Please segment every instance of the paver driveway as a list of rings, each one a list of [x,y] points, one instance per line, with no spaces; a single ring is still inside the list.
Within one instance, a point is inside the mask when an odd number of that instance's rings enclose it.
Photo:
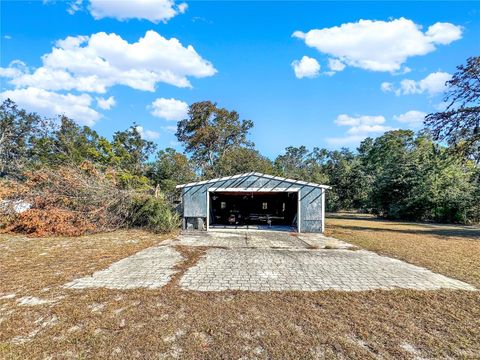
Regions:
[[[116,262],[106,269],[95,273],[91,276],[77,279],[65,285],[65,287],[78,289],[103,287],[107,288],[116,289],[149,288],[160,288],[167,284],[170,280],[172,275],[177,272],[172,268],[184,259],[173,247],[165,246],[160,247],[154,247],[143,250],[133,255]]]
[[[237,249],[208,249],[206,256],[195,266],[189,269],[181,279],[180,284],[184,289],[205,291],[238,290],[269,291],[293,290],[310,291],[333,289],[337,290],[354,291],[377,289],[407,288],[420,290],[445,288],[466,289],[470,288],[467,284],[398,260],[378,255],[369,251],[333,250],[309,250]]]
[[[297,290],[302,291],[314,291],[330,289],[348,291],[405,288],[423,290],[431,290],[443,288],[471,290],[476,290],[471,285],[430,271],[426,269],[368,251],[358,249],[345,242],[317,234],[292,234],[283,232],[231,231],[215,231],[210,233],[185,232],[176,239],[170,240],[157,247],[151,248],[111,265],[108,269],[95,273],[91,276],[73,281],[65,286],[74,288],[95,287],[124,288],[147,287],[160,287],[166,284],[176,271],[172,268],[183,259],[174,249],[175,245],[208,247],[207,251],[197,264],[187,270],[178,283],[184,290],[209,291],[238,290],[267,291]]]

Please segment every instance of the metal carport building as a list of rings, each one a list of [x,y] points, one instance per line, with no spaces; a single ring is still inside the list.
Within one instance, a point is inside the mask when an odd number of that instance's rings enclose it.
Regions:
[[[181,210],[183,229],[209,230],[215,228],[245,228],[283,230],[290,230],[300,232],[324,232],[325,226],[325,193],[329,186],[312,183],[259,173],[253,172],[185,184],[176,186],[181,190]]]

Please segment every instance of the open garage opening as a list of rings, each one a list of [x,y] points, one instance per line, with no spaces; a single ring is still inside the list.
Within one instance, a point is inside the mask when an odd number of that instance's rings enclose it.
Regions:
[[[271,191],[257,192],[216,191],[208,193],[208,205],[209,211],[208,224],[208,228],[215,229],[226,229],[230,228],[287,231],[298,231],[299,207],[298,200],[298,192],[275,192]]]

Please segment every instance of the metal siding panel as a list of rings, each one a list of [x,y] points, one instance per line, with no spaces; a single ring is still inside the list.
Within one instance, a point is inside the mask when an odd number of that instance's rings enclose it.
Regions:
[[[248,177],[244,183],[244,187],[256,187],[256,183],[258,182],[258,177],[254,176],[248,176]]]
[[[322,227],[321,220],[319,221],[308,221],[308,220],[304,222],[304,225],[303,232],[322,233]]]
[[[223,185],[222,186],[222,182],[218,182],[214,183],[215,186],[215,187],[219,187],[219,186],[224,187],[236,187],[232,185],[235,185],[237,183],[239,179],[230,179]],[[214,186],[209,186],[209,188],[212,187],[214,187]]]
[[[226,180],[214,182],[205,185],[209,188],[218,187],[230,187],[230,185],[234,184],[237,179],[228,179]]]
[[[278,180],[272,180],[268,183],[268,187],[270,188],[274,188],[281,187],[282,182]],[[288,187],[288,184],[287,185]]]
[[[306,211],[305,220],[322,220],[322,206],[321,193],[321,189],[315,189],[308,194],[305,199],[306,203]]]
[[[258,178],[256,183],[255,186],[256,187],[265,187],[266,185],[270,186],[269,179],[263,178]]]
[[[198,185],[185,189],[184,196],[184,217],[207,217],[206,191],[207,187],[204,185]]]
[[[323,210],[322,208],[321,189],[308,186],[302,187],[301,196],[301,227],[302,231],[307,232],[322,232],[322,215]]]

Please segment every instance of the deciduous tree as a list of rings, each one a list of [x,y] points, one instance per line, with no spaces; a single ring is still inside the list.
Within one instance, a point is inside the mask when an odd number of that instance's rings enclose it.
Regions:
[[[225,152],[222,158],[220,158],[216,166],[210,170],[206,176],[226,176],[249,172],[272,173],[273,171],[273,164],[269,159],[263,156],[256,150],[251,148],[237,147],[231,148]]]
[[[217,104],[210,101],[196,102],[190,106],[187,118],[179,122],[176,134],[179,142],[183,144],[187,153],[191,154],[193,160],[200,168],[204,172],[213,168],[226,152],[233,148],[254,146],[247,138],[249,131],[253,126],[252,120],[240,120],[239,114],[235,111],[230,111],[224,108],[217,107]]]
[[[168,148],[159,151],[156,156],[156,160],[150,164],[147,175],[156,186],[158,184],[163,192],[167,194],[175,191],[175,186],[179,184],[186,183],[194,180],[196,176],[193,166],[185,155],[178,152],[172,148]]]
[[[23,109],[19,109],[15,103],[8,98],[0,105],[0,177],[8,175],[16,177],[20,175],[21,170],[29,159],[32,147],[32,142],[37,130],[37,125],[41,122],[41,118],[36,114],[27,112]]]
[[[461,65],[457,67],[457,71],[453,76],[451,80],[447,81],[447,90],[444,100],[447,105],[445,110],[427,115],[425,119],[425,124],[430,130],[433,135],[435,140],[446,140],[449,144],[453,146],[455,151],[462,153],[475,159],[478,164],[480,161],[480,56],[476,56],[468,58],[466,65]]]

